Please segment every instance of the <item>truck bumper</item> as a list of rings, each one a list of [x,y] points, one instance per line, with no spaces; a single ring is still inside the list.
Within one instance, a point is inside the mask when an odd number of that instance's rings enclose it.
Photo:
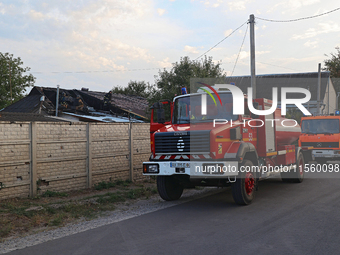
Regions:
[[[238,161],[218,161],[214,162],[210,161],[160,161],[158,162],[143,162],[143,175],[150,176],[167,176],[179,174],[185,174],[190,176],[190,178],[226,178],[238,175]]]
[[[317,158],[329,158],[340,159],[340,150],[312,150],[312,157],[314,161]]]

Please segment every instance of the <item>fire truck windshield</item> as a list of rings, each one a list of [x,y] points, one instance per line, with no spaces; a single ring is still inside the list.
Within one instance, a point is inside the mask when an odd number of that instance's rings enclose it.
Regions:
[[[202,98],[201,94],[190,95],[182,97],[177,98],[174,103],[173,118],[173,124],[197,123],[206,122],[211,122],[215,119],[237,120],[239,115],[233,115],[233,99],[231,93],[219,93],[222,103],[222,105],[215,95],[214,99],[207,94],[206,101],[206,114],[202,114]]]
[[[302,129],[302,133],[313,134],[330,134],[339,133],[339,120],[337,119],[307,119],[302,121],[301,127]]]

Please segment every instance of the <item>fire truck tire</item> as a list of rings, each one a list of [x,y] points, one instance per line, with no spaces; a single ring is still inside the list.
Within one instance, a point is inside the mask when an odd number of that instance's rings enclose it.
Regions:
[[[232,183],[231,189],[233,198],[235,202],[236,203],[240,205],[248,205],[254,200],[256,191],[256,184],[257,180],[255,177],[255,173],[248,171],[248,170],[252,168],[253,164],[250,160],[245,159],[242,163],[240,167],[240,169],[239,176],[236,180],[236,182]],[[247,171],[243,171],[248,168],[243,168],[242,166],[246,167],[249,166],[249,168]]]
[[[300,152],[297,158],[297,170],[293,172],[293,175],[292,182],[299,183],[301,183],[302,182],[304,178],[304,174],[305,162],[303,154]]]
[[[283,182],[297,183],[301,183],[303,181],[304,177],[304,167],[305,161],[302,153],[299,153],[297,159],[297,167],[295,171],[285,172],[281,172],[281,177]]]
[[[181,196],[183,192],[183,186],[179,184],[177,180],[172,176],[157,176],[157,186],[158,192],[161,198],[167,201],[169,201],[178,200]]]

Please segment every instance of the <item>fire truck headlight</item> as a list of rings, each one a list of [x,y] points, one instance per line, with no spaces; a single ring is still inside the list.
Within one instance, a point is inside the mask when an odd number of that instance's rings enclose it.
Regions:
[[[157,164],[144,164],[143,167],[143,172],[146,173],[159,173],[159,165]]]

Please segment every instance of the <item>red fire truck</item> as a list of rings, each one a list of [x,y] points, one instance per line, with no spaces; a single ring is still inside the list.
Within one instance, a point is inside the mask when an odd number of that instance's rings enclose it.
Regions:
[[[175,200],[180,198],[184,188],[191,188],[197,186],[216,186],[220,187],[231,186],[232,195],[234,200],[237,204],[246,205],[253,201],[258,185],[258,181],[279,173],[283,181],[292,182],[302,182],[304,175],[304,157],[302,151],[292,143],[296,141],[301,133],[300,127],[296,121],[287,119],[281,116],[281,109],[276,109],[274,113],[263,116],[257,116],[250,113],[248,109],[246,95],[244,99],[245,113],[241,115],[233,115],[233,97],[231,91],[220,91],[216,88],[221,101],[217,104],[213,97],[205,97],[206,109],[204,115],[202,109],[202,94],[207,93],[206,90],[191,94],[181,95],[174,98],[173,102],[165,101],[156,103],[152,106],[150,130],[151,138],[151,154],[149,162],[143,162],[143,174],[149,176],[157,176],[157,186],[159,194],[163,200]],[[273,101],[261,98],[253,100],[254,107],[259,110],[269,109]],[[168,117],[165,112],[167,107],[169,110]]]

